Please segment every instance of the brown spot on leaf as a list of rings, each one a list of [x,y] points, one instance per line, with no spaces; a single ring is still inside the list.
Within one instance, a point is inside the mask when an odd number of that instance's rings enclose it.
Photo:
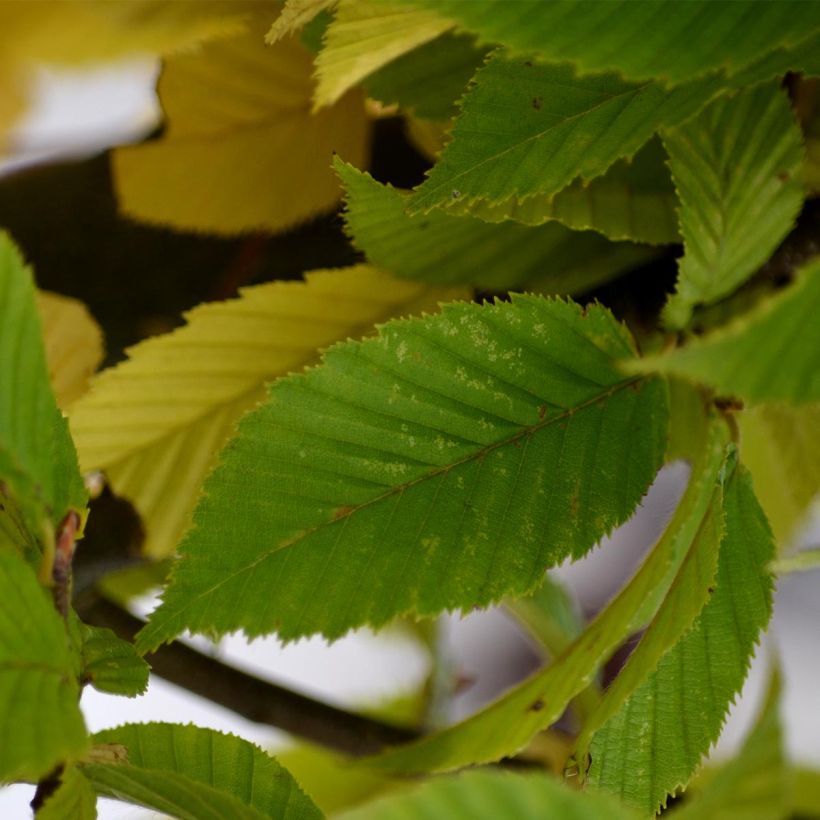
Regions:
[[[538,698],[529,706],[528,710],[532,712],[539,712],[544,708],[545,704],[542,698]]]
[[[543,97],[537,96],[532,99],[532,107],[536,110],[541,110],[543,103]]]
[[[782,182],[787,182],[790,178],[790,172],[782,170],[777,173],[777,178]]]
[[[538,406],[538,415],[539,419],[543,421],[546,417],[548,410],[548,406],[545,404]]]
[[[345,505],[337,508],[333,511],[332,516],[333,520],[337,520],[341,518],[345,517],[353,512],[355,508],[352,506]]]

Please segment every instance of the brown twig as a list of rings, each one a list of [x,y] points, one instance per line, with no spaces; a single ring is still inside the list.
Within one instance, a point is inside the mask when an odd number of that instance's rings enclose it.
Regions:
[[[147,658],[155,675],[227,708],[249,720],[278,728],[304,739],[352,756],[363,756],[378,752],[387,746],[401,744],[418,737],[416,732],[341,709],[240,671],[178,642],[161,647]],[[111,629],[123,639],[131,641],[144,622],[105,599],[98,598],[80,605],[78,611],[84,621]]]

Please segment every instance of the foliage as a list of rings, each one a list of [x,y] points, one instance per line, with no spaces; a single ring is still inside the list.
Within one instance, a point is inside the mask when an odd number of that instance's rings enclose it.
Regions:
[[[22,243],[38,269],[39,291],[16,243],[0,236],[0,779],[36,783],[37,817],[93,819],[98,795],[183,818],[315,818],[342,810],[345,817],[583,818],[785,816],[817,810],[814,772],[802,772],[796,797],[777,719],[778,677],[745,747],[719,770],[697,774],[742,686],[773,607],[773,574],[815,567],[818,554],[785,555],[819,491],[817,434],[820,397],[820,271],[815,213],[820,4],[450,0],[307,0],[72,2],[0,5],[0,73],[11,89],[0,104],[2,129],[20,112],[35,63],[82,65],[147,51],[164,57],[157,87],[165,119],[160,133],[111,154],[111,182],[125,217],[235,249],[236,260],[175,329],[143,322],[140,342],[103,360],[103,335],[129,307],[129,284],[71,271],[83,285],[69,297],[54,293],[36,242]],[[354,628],[404,622],[430,647],[434,617],[502,604],[543,649],[544,665],[466,720],[427,725],[415,710],[409,727],[344,711],[253,679],[175,641],[180,634],[339,638]],[[313,743],[275,758],[239,737],[177,724],[130,724],[89,736],[78,703],[83,686],[130,698],[145,692],[151,664],[160,675],[188,677],[188,686],[244,714],[286,726]],[[655,545],[616,596],[588,620],[546,570],[585,555],[632,516],[663,464],[682,459],[690,465],[686,489]],[[157,582],[163,586],[160,604],[136,636],[128,600]],[[434,675],[413,703],[447,699],[446,660],[436,649]],[[317,226],[334,233],[342,251],[319,263]],[[90,318],[96,291],[111,292],[115,313]],[[510,758],[536,771],[505,773],[495,765]],[[291,253],[303,278],[285,282]],[[72,576],[92,579],[73,595]]]

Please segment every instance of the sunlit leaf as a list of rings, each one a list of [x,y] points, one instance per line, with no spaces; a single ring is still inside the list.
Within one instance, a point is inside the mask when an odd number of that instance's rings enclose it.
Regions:
[[[604,795],[584,794],[543,774],[516,775],[499,771],[480,770],[449,777],[437,778],[410,791],[386,797],[340,815],[345,820],[402,820],[422,817],[426,820],[541,820],[546,817],[567,820],[637,820],[638,815]]]
[[[572,555],[578,557],[631,514],[662,461],[666,428],[665,390],[661,382],[625,380],[617,374],[616,359],[632,351],[630,335],[604,308],[518,295],[511,304],[445,306],[442,315],[386,324],[376,339],[338,345],[326,352],[323,366],[273,384],[265,404],[246,417],[209,480],[161,605],[142,634],[141,649],[152,648],[187,629],[216,635],[242,628],[249,636],[275,631],[286,640],[317,632],[332,638],[364,623],[379,627],[400,614],[434,615],[442,611],[484,606],[511,593],[525,593],[540,584],[544,568]],[[262,609],[254,604],[258,594],[270,603]]]
[[[316,109],[336,102],[357,83],[392,60],[435,38],[452,27],[452,23],[431,12],[416,9],[383,0],[339,0],[334,17],[324,35],[322,49],[316,59],[317,82],[314,100]]]
[[[186,327],[144,342],[130,350],[128,361],[99,375],[91,391],[72,408],[71,427],[84,470],[104,469],[115,490],[132,501],[146,522],[147,538],[144,550],[154,558],[170,555],[186,528],[202,482],[214,463],[215,455],[233,433],[237,419],[264,396],[264,384],[278,376],[297,371],[318,359],[319,350],[340,339],[370,334],[375,324],[396,316],[435,310],[438,301],[464,297],[466,290],[440,289],[396,279],[365,265],[336,271],[318,271],[307,274],[305,282],[272,283],[244,289],[238,300],[200,306],[189,313]]]
[[[59,406],[65,409],[87,390],[90,379],[102,360],[104,355],[102,332],[82,302],[61,295],[44,291],[37,291],[37,305],[43,330],[46,359],[52,388]]]
[[[256,746],[235,736],[193,726],[164,723],[141,723],[125,725],[95,734],[94,741],[100,744],[116,744],[125,747],[127,760],[112,763],[90,762],[82,765],[82,769],[99,793],[169,814],[182,820],[256,820],[261,817],[279,820],[318,820],[322,814],[301,790],[293,777],[272,758]]]
[[[413,211],[427,212],[430,208],[485,201],[493,203],[539,195],[548,196],[560,191],[579,177],[585,182],[603,173],[617,160],[633,156],[660,127],[672,127],[693,114],[721,89],[721,80],[710,76],[669,91],[657,83],[632,84],[612,75],[578,77],[569,65],[538,65],[496,54],[476,73],[473,84],[460,104],[461,112],[454,124],[451,141],[411,201]]]
[[[57,763],[80,755],[88,743],[79,704],[79,687],[73,672],[74,667],[67,632],[48,593],[38,583],[33,571],[14,553],[0,549],[0,737],[0,782],[28,779],[35,781],[52,770]]]
[[[762,265],[793,226],[803,202],[803,185],[800,177],[803,154],[801,136],[787,98],[777,83],[768,83],[716,100],[692,119],[664,134],[664,144],[670,156],[669,166],[681,201],[680,220],[685,252],[680,264],[676,291],[665,308],[666,322],[679,329],[689,322],[693,306],[713,303],[731,293]]]
[[[337,0],[286,0],[279,15],[272,25],[265,37],[266,43],[273,44],[284,37],[294,34],[315,18],[321,12],[331,8]]]
[[[652,257],[652,250],[630,243],[612,243],[595,233],[572,231],[558,224],[530,227],[510,221],[491,224],[470,216],[455,216],[439,211],[417,216],[407,216],[408,193],[376,182],[371,176],[337,160],[335,166],[345,188],[345,223],[354,244],[374,263],[403,277],[436,283],[465,283],[491,290],[526,289],[558,294],[583,292]]]
[[[269,23],[268,15],[260,16],[247,34],[210,44],[193,53],[173,57],[166,61],[157,87],[167,122],[162,138],[117,150],[113,160],[115,183],[122,210],[131,217],[185,229],[230,234],[244,231],[285,229],[333,206],[341,193],[330,163],[334,152],[359,165],[365,162],[368,129],[361,94],[353,92],[314,116],[310,110],[313,87],[311,56],[293,37],[267,47],[261,34]]]
[[[752,489],[750,478],[741,465],[729,479],[724,494],[725,527],[715,582],[702,578],[696,590],[676,584],[650,627],[583,732],[587,736],[593,733],[589,782],[647,813],[653,813],[677,790],[684,787],[702,758],[718,737],[729,708],[742,687],[756,644],[771,615],[773,583],[767,567],[774,553],[772,534]],[[693,628],[658,661],[651,644],[670,646],[668,626],[660,617],[669,609],[673,619],[702,599],[705,592],[709,597]],[[637,689],[634,682],[646,678]]]
[[[720,498],[719,476],[725,457],[725,434],[720,427],[710,426],[709,439],[693,469],[688,487],[666,531],[634,577],[573,643],[551,664],[511,690],[494,703],[462,722],[406,746],[388,751],[370,761],[376,769],[405,773],[448,770],[477,763],[493,762],[515,754],[527,745],[536,733],[552,725],[561,715],[570,701],[591,683],[600,666],[625,639],[647,624],[660,606],[682,563],[692,548],[705,517]]]
[[[755,402],[787,401],[792,403],[820,401],[820,323],[816,320],[820,307],[820,262],[814,261],[798,272],[798,281],[777,295],[725,326],[669,352],[641,359],[639,363],[628,363],[625,368],[646,371],[655,370],[691,379],[713,387],[722,393]]]
[[[583,72],[616,71],[630,80],[664,79],[674,84],[721,68],[731,76],[777,46],[795,46],[820,28],[820,8],[814,3],[797,2],[759,3],[748,0],[726,3],[697,0],[686,2],[632,2],[553,0],[547,3],[538,0],[409,0],[408,5],[432,10],[479,34],[483,42],[500,43],[522,54],[531,54],[550,62],[572,62]]]

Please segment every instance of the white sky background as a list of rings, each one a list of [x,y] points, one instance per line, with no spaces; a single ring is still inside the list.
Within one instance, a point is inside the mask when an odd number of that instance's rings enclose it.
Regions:
[[[159,122],[159,111],[153,89],[158,64],[152,59],[140,59],[115,63],[100,70],[42,71],[37,78],[34,101],[25,119],[15,131],[13,155],[0,159],[0,173],[47,158],[88,155],[112,144],[139,139]],[[249,671],[341,705],[368,704],[413,689],[425,676],[428,662],[415,644],[395,633],[378,636],[362,631],[327,647],[323,640],[307,640],[283,649],[275,640],[261,640],[249,645],[239,637],[223,641],[216,653]],[[789,750],[797,761],[820,767],[820,571],[781,579],[773,622],[747,684],[727,726],[717,753],[734,750],[753,716],[765,686],[767,654],[779,653],[785,672],[784,713]],[[664,471],[639,514],[589,559],[557,572],[575,592],[583,608],[590,608],[608,598],[626,579],[671,512],[686,475],[682,466]],[[95,731],[129,721],[159,720],[189,723],[235,732],[270,749],[287,741],[283,734],[248,721],[153,677],[147,695],[132,700],[86,691],[82,704],[90,730]],[[454,717],[462,717],[511,682],[505,662],[519,661],[523,647],[516,627],[498,611],[448,619],[444,637],[453,657],[453,665],[476,683],[454,706]],[[27,785],[0,789],[0,818],[14,820],[31,817],[28,805],[33,789]],[[100,801],[101,820],[132,820],[152,816],[143,810],[110,801]],[[808,544],[820,540],[819,522],[801,540]]]

